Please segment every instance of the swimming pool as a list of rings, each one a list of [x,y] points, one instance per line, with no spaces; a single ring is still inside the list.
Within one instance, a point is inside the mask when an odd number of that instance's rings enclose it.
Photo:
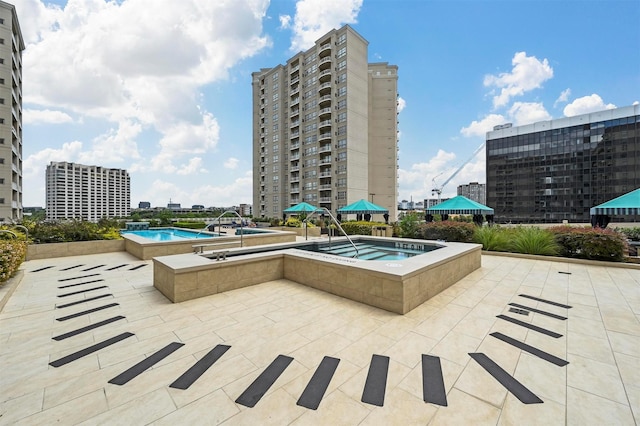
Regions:
[[[135,235],[155,241],[179,241],[191,239],[211,238],[219,236],[219,234],[207,232],[195,231],[190,231],[182,229],[172,228],[161,228],[159,229],[142,230],[132,231],[122,231],[121,234]]]
[[[364,242],[356,242],[352,245],[349,243],[343,243],[330,245],[325,243],[321,244],[315,243],[297,247],[298,248],[304,250],[335,255],[344,257],[355,258],[362,260],[377,260],[381,261],[394,260],[402,260],[441,248],[439,246],[427,244],[405,243],[382,241],[366,241]]]

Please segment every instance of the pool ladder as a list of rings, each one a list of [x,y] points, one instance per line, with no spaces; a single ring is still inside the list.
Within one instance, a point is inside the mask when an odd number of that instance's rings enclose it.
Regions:
[[[355,251],[354,259],[359,257],[359,251],[357,247],[341,226],[337,219],[336,219],[326,207],[321,207],[316,210],[306,217],[303,223],[306,226],[309,219],[319,211],[326,212],[342,233],[353,247]],[[331,249],[331,229],[328,234],[329,240],[329,246]]]

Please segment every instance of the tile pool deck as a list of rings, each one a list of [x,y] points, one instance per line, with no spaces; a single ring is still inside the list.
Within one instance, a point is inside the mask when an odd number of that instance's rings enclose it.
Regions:
[[[278,280],[177,304],[172,304],[153,287],[151,260],[142,261],[124,252],[37,260],[23,263],[21,280],[0,314],[0,424],[272,424],[276,425],[337,424],[354,425],[461,424],[630,425],[640,423],[640,270],[634,269],[483,255],[482,267],[404,316],[343,299],[287,280]],[[316,411],[296,404],[325,355],[341,360]],[[253,409],[235,402],[280,354],[293,358]],[[476,362],[468,353],[483,353],[544,402],[525,405]],[[424,402],[422,354],[440,357],[447,407]],[[388,373],[382,407],[361,402],[373,354],[388,358]],[[169,386],[219,344],[230,348],[185,391]],[[50,363],[119,335],[127,338],[56,368]],[[495,337],[505,335],[570,363],[561,367]],[[145,359],[157,363],[122,385],[108,383]],[[511,317],[546,330],[550,336],[496,316]],[[151,355],[175,342],[174,351],[163,358]],[[572,307],[566,308],[520,296],[527,295]],[[107,305],[112,306],[62,321],[58,320]],[[525,315],[510,303],[538,310]],[[379,397],[381,388],[367,388]]]

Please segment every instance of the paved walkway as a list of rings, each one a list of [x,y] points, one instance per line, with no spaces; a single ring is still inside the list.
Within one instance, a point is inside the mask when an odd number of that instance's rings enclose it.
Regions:
[[[23,279],[0,314],[0,424],[140,424],[361,425],[458,424],[631,425],[640,423],[640,270],[489,256],[483,256],[482,268],[403,317],[330,295],[284,279],[179,304],[172,304],[152,287],[152,262],[136,260],[125,252],[25,262]],[[296,405],[303,393],[308,401],[320,403],[316,410]],[[190,370],[199,359],[209,369]],[[175,381],[190,369],[189,377],[177,387]],[[313,376],[325,356],[322,371]],[[441,372],[444,394],[438,386]],[[314,390],[304,392],[310,380]],[[332,376],[330,365],[339,362]]]

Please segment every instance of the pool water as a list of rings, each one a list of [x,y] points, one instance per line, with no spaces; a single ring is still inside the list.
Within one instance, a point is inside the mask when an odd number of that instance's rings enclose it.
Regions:
[[[426,244],[414,244],[398,243],[394,244],[390,243],[384,244],[369,241],[365,242],[356,242],[357,252],[350,243],[344,243],[334,244],[330,246],[325,244],[321,245],[316,244],[298,247],[304,250],[335,255],[344,257],[355,258],[363,260],[401,260],[426,253],[439,248],[438,246]]]
[[[190,239],[210,238],[219,236],[219,234],[203,233],[178,229],[172,228],[165,228],[163,229],[142,230],[134,231],[122,231],[121,234],[131,234],[156,241],[180,241]]]

